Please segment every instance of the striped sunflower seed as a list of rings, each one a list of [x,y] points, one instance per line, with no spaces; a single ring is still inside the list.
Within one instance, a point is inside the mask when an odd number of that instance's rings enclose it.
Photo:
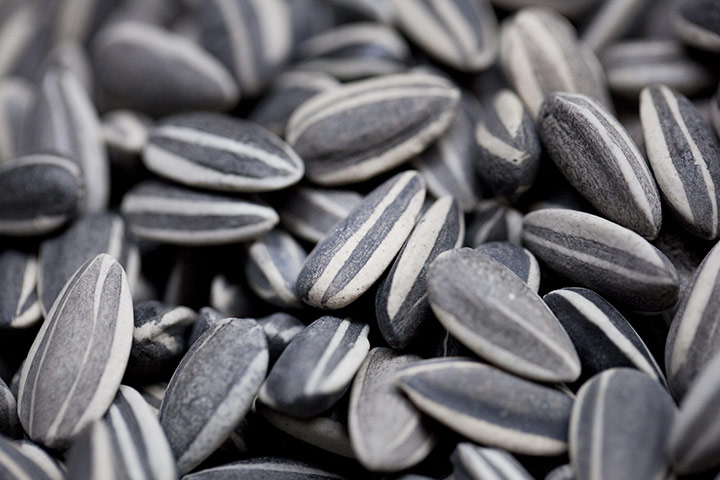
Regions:
[[[466,238],[464,243],[469,246],[476,247],[484,243],[496,241],[507,241],[516,244],[521,243],[523,217],[519,211],[495,199],[480,200],[474,211],[466,230]]]
[[[567,450],[567,429],[573,400],[561,391],[525,380],[474,360],[449,357],[451,358],[427,360],[402,370],[396,377],[401,389],[406,393],[415,406],[441,423],[470,439],[487,446],[501,448],[517,453],[533,455],[559,455]]]
[[[23,146],[24,126],[35,99],[36,94],[34,85],[19,78],[3,78],[0,82],[0,163],[7,161],[21,154]]]
[[[269,362],[272,366],[292,340],[305,329],[305,325],[300,320],[293,316],[283,312],[277,312],[266,317],[258,319],[257,322],[262,328],[265,334],[268,345],[269,353]]]
[[[139,391],[150,408],[153,412],[156,418],[157,418],[166,389],[167,391],[168,382],[164,381],[156,383],[148,385],[142,386]]]
[[[609,107],[610,101],[601,67],[594,53],[587,47],[579,42],[575,29],[566,19],[549,9],[543,8],[525,8],[503,22],[500,40],[500,62],[508,79],[525,103],[532,116],[537,118],[545,98],[553,92],[557,91],[578,93],[586,95]]]
[[[676,414],[676,408],[671,397],[660,384],[643,373],[633,369],[617,368],[600,373],[584,384],[579,391],[571,415],[569,435],[569,457],[578,480],[625,479],[662,479],[668,473],[669,457],[666,447],[671,426]]]
[[[502,480],[532,480],[533,478],[523,466],[509,453],[499,449],[479,447],[469,442],[463,442],[458,444],[451,457],[455,480],[481,480],[485,479]]]
[[[449,195],[436,200],[416,224],[410,236],[395,260],[388,274],[380,285],[376,295],[375,304],[376,317],[381,334],[390,346],[397,349],[405,348],[422,333],[423,327],[433,316],[427,299],[426,274],[429,265],[440,253],[460,246],[464,238],[464,218],[457,202]]]
[[[446,131],[456,113],[460,95],[458,90],[447,80],[438,76],[420,73],[406,73],[378,77],[348,84],[317,95],[301,105],[293,114],[288,123],[286,135],[288,142],[306,163],[306,175],[313,182],[324,185],[341,185],[365,180],[392,169],[419,153]]]
[[[182,480],[215,480],[239,478],[246,480],[342,480],[343,477],[305,462],[276,457],[259,457],[226,464],[221,466],[208,469],[184,476]]]
[[[151,408],[137,391],[127,386],[121,386],[113,403],[104,417],[92,423],[73,444],[67,454],[68,477],[79,480],[104,478],[110,480],[116,480],[132,478],[154,480],[171,480],[177,478],[175,462],[166,437]]]
[[[677,300],[679,288],[679,278],[673,265],[661,252],[636,233],[595,215],[564,209],[544,209],[525,215],[523,227],[523,244],[542,262],[565,277],[602,295],[611,301],[617,301],[635,310],[647,312],[658,312],[673,306]]]
[[[396,386],[395,375],[402,368],[421,360],[419,356],[400,354],[388,348],[376,347],[370,351],[355,378],[352,384],[348,417],[348,426],[351,445],[356,458],[369,471],[399,471],[421,462],[430,452],[436,444],[436,439],[427,422]]]
[[[430,304],[439,321],[453,336],[479,356],[500,367],[520,376],[546,382],[574,381],[580,374],[580,361],[569,337],[551,311],[533,291],[511,270],[490,257],[468,248],[444,252],[430,265],[427,275],[427,285]]]
[[[25,441],[15,442],[0,436],[0,477],[7,480],[61,480],[65,479],[65,473],[58,463],[43,450],[30,442]]]
[[[196,112],[181,114],[167,118],[150,130],[148,143],[143,152],[143,161],[147,168],[161,176],[185,185],[220,191],[257,192],[281,189],[298,182],[305,172],[303,162],[291,148],[278,137],[258,125],[222,114],[210,112]]]
[[[655,85],[643,89],[640,98],[640,112],[648,158],[659,187],[668,205],[690,232],[704,239],[712,240],[720,235],[720,157],[720,144],[711,127],[705,120],[699,110],[683,95],[663,85]]]
[[[690,0],[683,3],[673,18],[672,23],[675,35],[684,43],[693,47],[703,50],[716,53],[720,52],[720,21],[717,20],[720,15],[720,5],[716,2],[712,0]]]
[[[40,68],[41,73],[38,77],[42,78],[49,72],[53,70],[65,70],[71,73],[79,82],[85,92],[92,93],[94,90],[94,82],[93,73],[89,58],[85,49],[79,42],[71,39],[62,39],[49,51]]]
[[[539,129],[543,143],[554,162],[568,180],[595,208],[609,219],[650,239],[655,238],[660,230],[662,219],[660,198],[655,181],[643,156],[620,123],[598,103],[586,96],[562,93],[556,93],[549,96],[543,104],[539,119]]]
[[[610,0],[603,3],[594,14],[592,18],[582,32],[581,41],[596,53],[602,52],[609,45],[619,38],[625,36],[630,28],[634,26],[641,14],[645,14],[651,0]]]
[[[559,466],[551,471],[546,475],[545,480],[575,480],[575,475],[571,465],[569,464]]]
[[[223,318],[223,315],[212,307],[204,307],[199,310],[192,326],[191,332],[188,338],[187,344],[188,348],[195,343],[198,338],[213,325]]]
[[[105,113],[102,118],[102,133],[105,144],[110,153],[111,160],[114,161],[119,158],[120,160],[131,159],[128,163],[134,162],[136,158],[140,156],[148,141],[149,132],[149,128],[152,123],[150,118],[138,112],[130,110],[119,109]]]
[[[626,367],[635,368],[647,374],[665,386],[665,377],[645,344],[625,318],[608,302],[592,290],[581,288],[565,288],[547,293],[543,298],[570,336],[581,360],[582,368],[581,383],[597,373],[615,367]]]
[[[221,194],[200,192],[173,185],[152,181],[145,181],[131,189],[122,200],[121,211],[131,231],[140,238],[166,243],[185,245],[217,245],[254,239],[271,230],[279,221],[277,213],[264,203]]]
[[[23,156],[0,164],[0,234],[17,236],[38,235],[45,234],[57,229],[75,216],[83,200],[84,188],[80,170],[75,163],[57,155],[41,154]]]
[[[120,264],[107,254],[100,254],[80,267],[68,281],[52,307],[31,347],[22,369],[18,399],[18,416],[29,437],[51,448],[64,448],[89,424],[103,415],[110,405],[118,389],[129,357],[132,340],[133,310],[130,290],[125,273]]]
[[[364,198],[341,223],[335,226],[332,232],[314,248],[307,258],[297,279],[296,290],[302,300],[312,306],[327,309],[337,309],[349,305],[372,286],[390,264],[410,233],[421,208],[425,195],[424,181],[416,171],[407,171],[398,174],[383,183]]]
[[[23,328],[30,327],[42,319],[42,313],[36,291],[38,272],[37,258],[33,255],[14,250],[5,250],[0,255],[0,278],[4,279],[3,287],[0,291],[0,329],[9,328]]]
[[[294,338],[284,350],[268,375],[258,394],[258,399],[267,406],[284,413],[301,418],[313,417],[332,407],[344,393],[368,353],[370,346],[368,339],[369,325],[360,322],[328,316],[324,316],[312,323]]]
[[[224,66],[210,54],[186,38],[153,25],[137,21],[123,21],[114,23],[100,31],[93,40],[91,56],[99,85],[113,101],[148,114],[161,115],[176,112],[198,110],[222,110],[230,108],[238,101],[239,95],[237,84]]]
[[[20,424],[17,413],[17,403],[15,397],[10,389],[1,378],[0,380],[0,434],[10,438],[22,438],[23,434],[22,427]]]
[[[12,1],[3,2],[0,12],[0,77],[19,72],[22,68],[23,62],[27,61],[29,56],[33,56],[32,48],[38,42],[43,27],[41,3]]]
[[[268,359],[267,343],[262,330],[253,320],[246,319],[226,318],[216,323],[197,340],[186,354],[171,379],[163,399],[159,414],[159,420],[167,436],[176,459],[179,473],[184,474],[193,469],[223,443],[247,412],[266,374]]]
[[[478,246],[474,250],[488,256],[508,268],[520,278],[534,293],[538,293],[540,284],[540,268],[538,263],[533,254],[521,246],[508,242],[488,242]]]

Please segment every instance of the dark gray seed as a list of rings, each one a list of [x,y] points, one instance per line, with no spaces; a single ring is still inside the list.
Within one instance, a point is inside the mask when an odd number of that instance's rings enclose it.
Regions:
[[[0,254],[0,276],[3,280],[3,285],[0,291],[0,328],[25,328],[33,325],[43,318],[36,290],[38,275],[37,257],[15,250],[6,250]]]
[[[68,478],[80,480],[104,478],[110,480],[133,479],[162,480],[171,480],[177,478],[175,463],[170,447],[163,431],[152,409],[137,391],[127,386],[121,386],[115,399],[104,417],[92,423],[73,444],[67,454],[67,464]]]
[[[75,40],[66,38],[59,41],[50,51],[40,67],[41,74],[39,75],[40,79],[50,71],[55,70],[68,70],[80,83],[85,91],[91,94],[94,90],[94,82],[93,73],[89,58],[83,45]]]
[[[378,347],[370,351],[354,380],[351,391],[348,419],[348,428],[353,452],[360,463],[369,471],[399,471],[419,463],[428,455],[436,443],[436,439],[427,422],[396,386],[395,375],[400,369],[421,360],[419,356],[399,354],[388,348]]]
[[[718,89],[713,96],[710,103],[710,115],[712,124],[717,135],[720,136],[720,85]]]
[[[476,72],[487,68],[496,60],[498,48],[497,20],[488,0],[453,0],[436,3],[419,0],[393,0],[396,14],[395,21],[403,32],[426,52],[441,62],[461,71]]]
[[[476,247],[484,243],[496,241],[506,241],[516,244],[521,243],[523,218],[521,213],[515,209],[506,205],[495,199],[487,199],[479,202],[473,213],[466,230],[465,244],[472,247]]]
[[[625,36],[630,28],[634,26],[641,14],[645,14],[649,6],[656,3],[651,0],[611,0],[603,2],[582,32],[581,41],[595,52],[599,53],[619,38]]]
[[[567,450],[567,428],[573,399],[559,390],[534,383],[473,360],[460,358],[444,358],[424,361],[401,371],[396,378],[401,388],[419,409],[455,431],[476,442],[517,453],[535,455],[559,455]]]
[[[133,159],[140,156],[148,141],[149,131],[152,121],[150,118],[138,112],[120,109],[111,111],[103,115],[102,120],[102,133],[105,144],[111,155],[111,159],[115,160],[115,157],[129,157]]]
[[[544,100],[547,96],[556,91],[584,94],[609,107],[610,101],[601,67],[594,53],[578,40],[576,31],[569,21],[551,10],[538,8],[525,8],[503,22],[500,45],[500,61],[508,79],[525,103],[532,116],[537,118]]]
[[[157,418],[166,389],[167,391],[168,382],[159,382],[153,384],[142,386],[139,391],[148,405],[149,405],[155,416]]]
[[[527,471],[512,455],[505,451],[497,449],[480,447],[468,442],[463,442],[458,444],[451,457],[453,465],[454,480],[532,480],[533,478]]]
[[[120,264],[107,254],[100,254],[79,268],[68,281],[50,310],[29,352],[22,370],[18,400],[18,415],[25,430],[30,438],[51,448],[64,448],[89,424],[103,415],[111,404],[119,387],[129,357],[132,340],[133,310],[130,290],[125,273]]]
[[[150,130],[148,143],[143,152],[143,161],[147,168],[159,175],[185,185],[220,191],[245,192],[257,192],[281,189],[298,182],[304,173],[304,164],[294,151],[283,141],[274,134],[255,124],[219,113],[207,112],[183,113],[167,118]]]
[[[391,3],[384,0],[330,0],[332,4],[341,9],[348,9],[350,15],[354,14],[364,18],[370,19],[388,24],[392,23],[396,17],[396,11]]]
[[[237,84],[222,64],[206,51],[181,35],[172,33],[150,24],[132,21],[124,21],[112,24],[101,31],[94,39],[91,52],[98,83],[111,99],[127,108],[136,109],[145,113],[159,115],[182,111],[201,110],[223,110],[231,107],[237,102],[239,95]]]
[[[420,73],[407,73],[383,76],[347,84],[315,96],[300,106],[293,114],[288,123],[286,137],[289,143],[306,163],[306,175],[313,182],[324,185],[339,185],[362,181],[394,168],[422,151],[445,131],[456,114],[460,93],[449,81],[439,76]]]
[[[65,473],[58,463],[43,450],[30,442],[25,441],[19,442],[14,442],[4,437],[0,436],[0,477],[6,480],[63,480],[65,477]]]
[[[23,432],[17,414],[17,405],[15,397],[11,391],[2,379],[0,379],[0,434],[10,438],[22,438]]]
[[[476,163],[477,170],[485,185],[489,187],[495,195],[501,196],[512,202],[532,186],[539,165],[541,150],[540,141],[532,118],[517,95],[508,89],[501,89],[485,106],[482,117],[475,130],[475,139],[482,152]]]
[[[546,476],[544,480],[575,480],[575,475],[571,465],[566,464],[558,467],[549,472]]]
[[[665,364],[669,384],[674,397],[680,399],[703,367],[720,349],[720,331],[717,327],[720,321],[720,249],[720,245],[716,245],[707,255],[696,271],[690,288],[681,301],[670,328],[665,346]]]
[[[604,370],[616,367],[628,367],[635,368],[649,375],[665,386],[665,380],[662,372],[645,344],[625,318],[608,302],[595,292],[582,288],[564,288],[546,294],[543,299],[567,331],[579,355],[582,365],[582,378],[587,379]]]
[[[657,249],[636,233],[600,217],[582,212],[563,209],[546,209],[527,214],[524,219],[523,230],[523,243],[541,261],[552,269],[578,284],[593,290],[610,300],[620,302],[635,310],[647,312],[658,312],[673,306],[677,300],[679,288],[679,277],[671,262]]]
[[[226,318],[216,323],[197,340],[186,354],[171,379],[163,399],[159,415],[159,420],[167,436],[176,459],[179,473],[184,475],[198,465],[223,443],[250,408],[253,400],[265,377],[268,361],[267,343],[262,330],[253,320],[247,319]]]
[[[204,307],[199,310],[192,327],[187,344],[188,348],[195,343],[198,338],[213,325],[223,318],[223,314],[211,307]]]
[[[276,457],[259,457],[231,463],[201,471],[181,477],[185,480],[231,480],[235,479],[252,480],[342,480],[343,477],[304,462]]]
[[[210,293],[210,306],[219,312],[222,316],[255,317],[257,312],[262,309],[264,305],[260,306],[256,296],[247,285],[243,278],[238,277],[230,281],[224,274],[219,274],[214,277],[211,282]]]
[[[479,356],[496,365],[520,376],[536,380],[550,382],[574,381],[580,374],[580,361],[569,337],[548,307],[521,279],[508,268],[490,257],[468,248],[444,252],[430,266],[427,276],[427,282],[430,305],[441,324],[457,339]]]
[[[317,308],[332,309],[342,308],[353,302],[372,286],[393,260],[413,228],[425,196],[424,182],[416,171],[407,171],[398,174],[383,183],[364,198],[341,223],[335,226],[331,233],[316,246],[307,258],[297,280],[296,289],[299,296],[306,303]]]
[[[474,250],[490,257],[508,268],[520,278],[533,292],[538,293],[540,284],[540,268],[538,263],[533,254],[521,246],[508,242],[490,242],[479,245]]]
[[[667,444],[671,426],[676,414],[676,408],[670,395],[658,382],[637,370],[618,368],[600,373],[584,384],[579,391],[571,415],[569,434],[569,457],[578,480],[596,480],[615,479],[619,480],[654,479],[666,479],[670,460],[667,451]]]
[[[299,308],[303,306],[295,291],[295,284],[303,264],[307,256],[307,252],[291,235],[280,229],[274,229],[256,240],[247,246],[248,255],[245,262],[245,273],[248,285],[262,299],[274,305],[284,308]]]
[[[712,128],[692,102],[681,94],[663,85],[655,85],[644,88],[640,96],[640,111],[647,155],[657,183],[668,205],[690,232],[704,239],[713,240],[720,234],[720,144]]]
[[[75,216],[81,204],[84,193],[84,187],[80,170],[75,163],[59,156],[43,154],[22,156],[10,161],[0,164],[0,234],[17,236],[40,235],[53,231]]]
[[[270,364],[274,364],[281,354],[293,339],[305,329],[305,324],[295,317],[286,313],[281,312],[277,312],[266,317],[258,319],[257,322],[263,329],[268,344]]]
[[[674,16],[673,21],[674,33],[681,41],[688,45],[707,51],[716,53],[720,52],[720,6],[715,0],[689,0],[684,3]]]
[[[301,418],[313,417],[332,407],[341,397],[368,353],[370,346],[368,339],[369,325],[348,319],[342,320],[336,317],[324,316],[312,323],[294,338],[284,350],[270,372],[258,395],[258,399],[267,406],[284,413]]]
[[[21,154],[22,144],[26,119],[35,101],[35,87],[30,83],[18,78],[3,78],[0,82],[0,163],[7,161]]]
[[[14,72],[20,65],[38,36],[39,31],[43,26],[40,18],[41,14],[41,4],[32,2],[6,1],[0,7],[0,77],[4,77]]]
[[[570,1],[566,0],[491,0],[494,5],[506,10],[516,10],[526,7],[537,6],[550,8],[569,18],[574,18],[586,12],[591,8],[598,4],[600,0],[574,0]]]
[[[231,243],[254,239],[271,230],[279,221],[277,213],[264,203],[221,194],[194,191],[178,186],[151,181],[146,181],[134,187],[124,196],[121,207],[121,211],[132,232],[140,238],[166,243],[185,245],[213,245]]]
[[[101,213],[84,216],[77,221],[60,235],[42,242],[39,254],[38,285],[38,295],[43,312],[46,316],[53,303],[60,293],[65,284],[75,271],[88,260],[101,253],[105,253],[118,260],[127,273],[130,286],[134,288],[140,268],[139,264],[140,260],[139,253],[135,243],[129,236],[122,219],[119,215],[110,213]]]
[[[660,196],[655,182],[645,159],[620,123],[606,110],[596,102],[586,96],[562,93],[550,94],[543,104],[539,119],[539,130],[544,144],[553,161],[568,180],[596,209],[609,219],[650,239],[657,237],[662,221]]]
[[[407,241],[395,260],[388,274],[379,286],[375,301],[376,317],[381,334],[390,346],[397,349],[403,349],[421,334],[426,323],[432,319],[432,313],[427,299],[426,272],[429,265],[442,252],[459,247],[464,239],[464,218],[457,202],[451,196],[445,196],[434,202],[417,223]]]

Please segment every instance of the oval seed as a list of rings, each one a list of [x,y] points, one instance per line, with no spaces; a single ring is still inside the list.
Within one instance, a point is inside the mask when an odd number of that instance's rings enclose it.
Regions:
[[[199,310],[192,327],[187,343],[188,348],[193,345],[198,338],[213,325],[223,318],[223,315],[218,311],[211,307],[204,307]]]
[[[509,453],[499,449],[479,447],[469,442],[464,442],[458,444],[451,457],[453,465],[453,472],[456,479],[479,480],[491,478],[495,480],[532,480],[533,478],[521,464]]]
[[[533,292],[538,293],[540,284],[540,268],[538,263],[534,256],[526,249],[518,245],[508,242],[488,242],[477,246],[474,250],[490,257],[508,268],[520,278]]]
[[[466,230],[466,239],[464,243],[469,246],[476,247],[486,242],[501,241],[507,241],[518,245],[521,240],[523,218],[519,211],[495,199],[480,200],[474,211]]]
[[[16,250],[6,250],[0,254],[0,278],[4,279],[3,287],[0,291],[0,328],[24,328],[34,325],[43,317],[36,289],[38,277],[38,263],[36,257]]]
[[[276,457],[258,457],[226,464],[184,476],[182,480],[211,480],[230,479],[263,480],[342,480],[343,477],[304,462]]]
[[[281,354],[294,338],[305,329],[305,325],[300,320],[293,316],[283,312],[277,312],[266,317],[258,319],[257,322],[263,329],[268,343],[270,365],[274,364]]]
[[[66,477],[64,471],[60,466],[52,457],[39,447],[27,441],[13,442],[3,437],[0,437],[0,477],[9,480],[24,480],[28,479],[37,480],[62,480]]]
[[[4,436],[10,438],[22,438],[23,432],[17,413],[17,403],[15,397],[10,389],[1,378],[0,381],[0,436]]]

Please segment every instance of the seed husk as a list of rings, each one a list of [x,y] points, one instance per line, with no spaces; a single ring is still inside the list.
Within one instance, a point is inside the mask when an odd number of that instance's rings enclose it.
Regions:
[[[522,226],[523,222],[522,215],[519,211],[495,199],[486,199],[478,203],[467,226],[465,244],[472,247],[476,247],[484,243],[496,241],[506,241],[517,244],[521,243]]]
[[[28,441],[11,441],[4,437],[0,437],[0,477],[9,480],[23,480],[27,479],[40,480],[64,480],[65,472],[57,462],[41,448]]]
[[[239,461],[197,472],[183,477],[184,480],[212,480],[238,478],[249,480],[342,480],[343,477],[305,462],[277,457],[258,457]]]
[[[720,8],[716,2],[709,0],[691,0],[682,4],[674,16],[672,25],[675,35],[686,44],[699,49],[716,53],[720,52],[720,24],[717,19],[720,12]]]
[[[17,403],[15,397],[9,388],[1,378],[0,381],[0,434],[10,438],[22,438],[23,431],[18,418],[17,411]]]
[[[498,480],[532,480],[532,476],[527,471],[512,455],[505,451],[498,449],[480,447],[468,442],[463,442],[458,444],[451,457],[453,465],[453,473],[456,480],[482,480],[486,478],[492,478]]]
[[[0,255],[0,278],[4,278],[3,287],[0,291],[0,328],[27,328],[41,320],[42,316],[36,288],[38,277],[38,265],[37,258],[33,255],[16,250],[5,250]]]
[[[490,257],[508,268],[520,278],[533,292],[538,293],[540,285],[540,267],[533,254],[519,245],[508,242],[488,242],[477,246],[474,250]]]
[[[0,163],[7,161],[20,155],[23,147],[24,127],[27,117],[34,103],[36,94],[34,85],[19,78],[7,78],[0,79]]]

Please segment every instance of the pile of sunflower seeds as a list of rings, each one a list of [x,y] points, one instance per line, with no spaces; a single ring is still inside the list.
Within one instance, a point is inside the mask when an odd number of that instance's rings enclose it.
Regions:
[[[0,0],[0,479],[277,480],[383,479],[392,480],[720,480],[720,237],[720,0]]]

